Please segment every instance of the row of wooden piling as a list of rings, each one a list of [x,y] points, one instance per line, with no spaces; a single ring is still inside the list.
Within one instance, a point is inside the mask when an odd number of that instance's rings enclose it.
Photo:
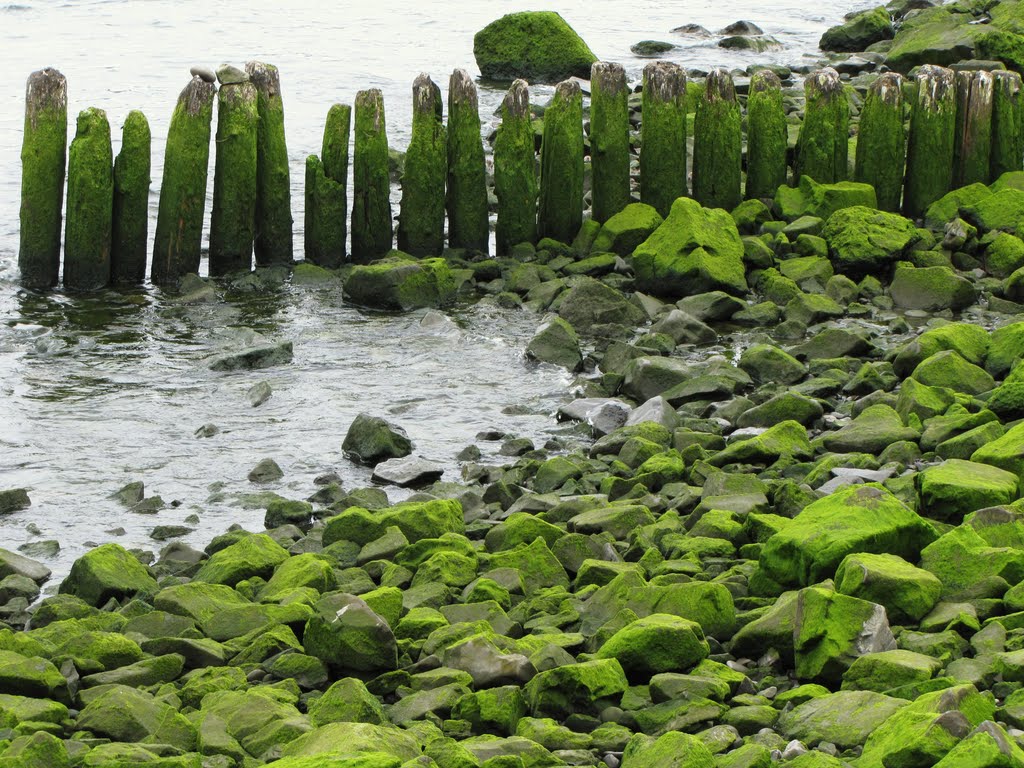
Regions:
[[[336,103],[328,113],[320,155],[308,156],[305,171],[305,259],[326,267],[370,261],[397,247],[416,256],[436,255],[446,246],[487,252],[489,237],[487,182],[476,86],[463,69],[451,75],[444,123],[440,88],[424,74],[414,80],[412,135],[406,155],[397,234],[391,208],[388,146],[383,98],[379,90],[359,91],[352,108]],[[222,275],[256,266],[291,263],[293,255],[290,185],[279,75],[275,67],[250,61],[245,76],[226,80],[219,89],[197,75],[182,91],[169,126],[150,274],[153,284],[170,285],[199,268],[214,98],[217,103],[216,150],[209,250],[209,273]],[[695,110],[691,189],[687,174],[687,86],[685,72],[675,64],[657,61],[644,68],[639,173],[640,199],[666,215],[675,198],[690,194],[704,206],[732,209],[745,198],[768,198],[795,173],[827,184],[847,179],[851,104],[837,73],[827,67],[805,80],[806,103],[795,154],[791,159],[780,80],[766,69],[751,76],[746,107],[746,183],[743,187],[743,114],[733,79],[724,69],[710,72]],[[909,89],[899,74],[885,73],[872,82],[862,106],[853,178],[875,186],[880,208],[918,217],[948,190],[1021,169],[1024,156],[1024,104],[1020,76],[1012,72],[965,71],[923,66]],[[145,279],[151,135],[144,115],[133,111],[125,121],[120,154],[112,158],[109,122],[102,110],[87,109],[78,116],[76,135],[67,154],[67,195],[64,240],[64,285],[83,291],[111,284],[139,284]],[[494,188],[497,199],[496,245],[499,254],[543,236],[570,242],[582,224],[584,212],[584,96],[577,81],[560,82],[544,112],[539,179],[527,83],[517,79],[506,94],[494,146]],[[20,262],[23,284],[34,289],[55,286],[59,274],[67,131],[66,80],[54,69],[32,73],[27,86],[23,163]],[[590,106],[591,216],[602,223],[631,202],[629,91],[622,66],[599,61],[592,69]],[[353,195],[349,212],[348,186],[350,131],[354,132]]]

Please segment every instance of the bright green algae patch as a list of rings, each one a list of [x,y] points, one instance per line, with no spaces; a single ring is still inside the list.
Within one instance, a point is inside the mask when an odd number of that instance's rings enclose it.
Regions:
[[[487,79],[506,80],[522,78],[535,83],[554,83],[573,76],[584,78],[589,77],[591,65],[598,59],[581,38],[558,13],[547,11],[528,11],[505,15],[478,31],[474,37],[474,55],[483,77]]]

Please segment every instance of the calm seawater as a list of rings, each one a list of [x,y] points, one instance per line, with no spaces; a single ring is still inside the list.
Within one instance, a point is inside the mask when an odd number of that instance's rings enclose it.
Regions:
[[[542,442],[553,436],[582,439],[553,418],[557,406],[571,397],[572,378],[559,369],[527,363],[521,353],[541,318],[487,304],[454,308],[440,324],[420,311],[396,317],[346,307],[336,289],[287,288],[266,297],[229,297],[218,303],[182,307],[150,290],[83,297],[27,294],[16,285],[24,81],[32,70],[54,65],[68,77],[70,131],[79,110],[92,106],[107,110],[117,153],[122,121],[132,108],[144,111],[153,133],[151,217],[154,221],[167,124],[178,94],[189,79],[189,67],[261,59],[280,67],[291,168],[297,248],[301,249],[303,162],[307,154],[319,151],[324,118],[332,102],[351,103],[358,90],[375,87],[384,92],[390,144],[402,150],[408,142],[412,79],[422,70],[447,90],[448,74],[458,66],[478,75],[472,53],[472,34],[503,13],[528,9],[558,10],[602,59],[622,63],[635,83],[646,61],[630,54],[630,44],[649,38],[682,45],[666,57],[689,67],[740,67],[763,62],[798,64],[816,61],[819,34],[847,12],[872,5],[864,0],[805,2],[793,0],[698,0],[694,2],[578,0],[525,5],[499,0],[455,4],[397,0],[335,4],[330,10],[312,0],[228,2],[98,0],[94,2],[24,2],[0,5],[0,489],[27,486],[33,507],[0,519],[0,546],[10,548],[47,538],[60,541],[61,554],[47,561],[59,578],[88,545],[108,541],[157,550],[148,532],[156,525],[185,524],[195,530],[185,539],[200,546],[233,523],[260,530],[263,514],[245,496],[261,489],[300,499],[313,491],[313,477],[334,470],[348,488],[369,484],[369,471],[344,460],[340,448],[347,426],[360,410],[384,415],[408,429],[419,454],[446,464],[445,479],[458,480],[456,454],[482,430],[497,428]],[[670,29],[691,22],[714,31],[740,18],[753,21],[784,44],[783,50],[757,55],[720,49],[710,42],[674,36]],[[247,373],[213,373],[206,367],[212,354],[260,340],[294,340],[295,360],[291,366]],[[126,512],[109,494],[136,479],[168,504],[154,516]],[[250,468],[265,455],[276,458],[286,476],[279,482],[259,489],[245,479]],[[504,91],[484,85],[480,95],[485,134]],[[259,409],[250,407],[246,391],[266,379],[275,393]],[[195,438],[195,429],[211,421],[222,429],[213,439]],[[497,444],[484,444],[484,460],[496,461]],[[542,102],[550,91],[539,87],[533,96]]]

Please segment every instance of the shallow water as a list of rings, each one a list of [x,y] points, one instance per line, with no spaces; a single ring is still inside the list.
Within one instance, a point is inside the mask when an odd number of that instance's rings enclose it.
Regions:
[[[260,457],[272,456],[281,464],[286,477],[268,488],[297,499],[312,493],[314,476],[336,470],[347,488],[369,483],[369,471],[344,460],[339,449],[347,426],[360,410],[384,414],[407,429],[421,455],[446,464],[446,479],[458,479],[457,453],[482,430],[496,428],[541,442],[568,429],[552,415],[569,397],[571,378],[560,369],[526,363],[521,355],[540,318],[486,304],[452,309],[447,322],[422,322],[424,311],[398,316],[364,313],[343,304],[338,289],[288,287],[272,295],[197,305],[178,305],[154,292],[100,294],[91,298],[27,295],[16,285],[21,136],[25,77],[33,70],[54,65],[69,78],[69,119],[89,105],[105,109],[112,122],[116,153],[121,122],[130,109],[143,109],[153,127],[153,221],[167,121],[191,65],[263,59],[280,67],[290,154],[297,247],[301,247],[303,160],[318,149],[324,116],[333,101],[351,102],[357,90],[376,86],[384,92],[390,143],[404,149],[409,131],[411,82],[419,71],[429,72],[446,90],[447,76],[457,66],[476,74],[471,35],[489,21],[522,5],[496,0],[451,6],[399,0],[344,4],[331,14],[310,0],[289,3],[101,0],[93,2],[23,2],[0,7],[0,315],[0,488],[29,487],[32,508],[0,519],[0,546],[14,548],[28,541],[58,539],[62,552],[49,563],[60,577],[88,544],[116,539],[126,546],[160,547],[147,536],[154,525],[179,524],[196,515],[188,541],[199,546],[234,522],[259,529],[263,510],[246,508],[243,496],[257,490],[245,477]],[[622,62],[632,83],[647,62],[630,54],[628,46],[642,39],[663,39],[683,45],[667,57],[689,67],[744,66],[755,62],[802,63],[817,59],[816,42],[824,28],[868,2],[771,3],[737,0],[681,4],[664,1],[567,0],[531,6],[560,11],[603,59]],[[673,36],[669,30],[690,21],[714,30],[740,18],[754,21],[785,44],[785,50],[758,55],[721,50],[711,42]],[[223,374],[207,369],[211,355],[255,340],[294,340],[295,363],[266,371]],[[127,512],[108,496],[132,480],[145,480],[148,495],[159,494],[169,506],[154,516]],[[272,384],[273,397],[258,409],[250,407],[246,390],[262,379]],[[481,86],[481,114],[488,123],[503,94],[502,88]],[[210,439],[195,438],[195,429],[211,421],[222,431]]]

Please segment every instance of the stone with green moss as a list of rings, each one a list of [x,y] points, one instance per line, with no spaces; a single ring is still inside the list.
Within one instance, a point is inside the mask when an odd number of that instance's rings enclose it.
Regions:
[[[553,316],[542,325],[527,346],[526,353],[528,358],[561,366],[571,371],[576,370],[582,365],[583,360],[576,331],[566,320],[557,316]]]
[[[527,705],[521,687],[513,685],[507,685],[468,693],[457,700],[451,714],[454,718],[469,721],[477,733],[496,733],[500,735],[515,735],[518,723],[527,714]]]
[[[623,764],[629,768],[712,768],[717,765],[715,758],[698,737],[677,731],[673,731],[656,738],[642,734],[633,735],[626,746],[623,755]]]
[[[551,11],[527,11],[508,14],[489,24],[474,35],[474,56],[484,79],[509,80],[521,78],[534,83],[554,83],[573,76],[584,78],[589,76],[591,66],[597,59],[588,46],[559,14]]]
[[[363,682],[356,678],[344,678],[333,683],[309,708],[310,722],[317,727],[334,722],[357,722],[381,725],[388,723],[386,715],[380,701],[367,690]]]
[[[257,88],[250,82],[222,86],[218,95],[216,147],[213,201],[210,230],[209,268],[212,277],[251,269],[253,244],[256,234],[257,182],[257,137],[260,120]]]
[[[685,71],[673,62],[653,62],[644,67],[643,78],[640,171],[640,187],[641,201],[653,207],[662,216],[667,216],[674,200],[687,194],[686,139],[687,88]]]
[[[795,172],[796,177],[807,176],[823,184],[829,184],[845,180],[847,173],[849,119],[849,106],[845,92],[836,70],[827,67],[811,74],[805,81],[805,115],[797,145]]]
[[[777,423],[762,433],[753,437],[731,443],[723,450],[715,454],[708,462],[714,466],[720,467],[733,463],[745,463],[770,464],[781,458],[795,459],[808,458],[812,455],[806,429],[796,421],[789,420]]]
[[[969,362],[976,365],[984,365],[989,350],[990,333],[980,326],[970,323],[952,323],[929,329],[903,347],[893,362],[894,371],[901,377],[908,377],[922,361],[941,351],[952,350]],[[1024,338],[1021,346],[1024,348]]]
[[[111,254],[111,282],[120,285],[138,285],[144,281],[147,256],[148,215],[151,160],[151,136],[148,122],[142,112],[134,110],[127,115],[122,131],[121,149],[114,161]]]
[[[330,668],[340,671],[367,672],[388,670],[397,668],[397,644],[393,633],[387,622],[361,599],[352,595],[341,593],[334,593],[323,598],[316,604],[314,615],[307,621],[304,634],[304,644],[306,652],[324,661]]]
[[[616,704],[628,687],[626,676],[618,660],[612,658],[594,660],[555,668],[540,672],[527,683],[525,690],[528,705],[534,716],[561,719],[578,712],[596,713],[602,702],[610,701]]]
[[[541,170],[538,215],[538,235],[569,243],[575,236],[582,224],[584,163],[582,93],[576,81],[562,81],[556,88],[551,101],[545,110],[543,136],[541,148]]]
[[[941,67],[926,65],[919,70],[916,77],[918,88],[917,99],[913,105],[907,151],[907,168],[903,202],[904,214],[912,218],[921,217],[933,203],[943,197],[952,188],[956,114],[955,80],[953,72]]]
[[[950,388],[955,391],[973,395],[984,393],[995,388],[995,381],[987,371],[969,362],[952,350],[944,350],[930,356],[917,365],[911,375],[916,380],[929,386]]]
[[[488,253],[488,210],[484,153],[480,135],[480,121],[476,86],[465,69],[455,69],[450,78],[448,98],[446,211],[448,220],[448,242],[450,247],[470,249]]]
[[[56,285],[60,268],[62,218],[67,145],[67,79],[54,68],[46,68],[30,74],[26,86],[26,106],[21,157],[22,162],[19,243],[19,264],[22,285],[29,288],[46,289]]]
[[[751,76],[747,107],[747,167],[745,197],[750,198],[772,198],[780,185],[785,185],[787,178],[787,151],[788,133],[779,78],[775,73],[768,69],[760,69]]]
[[[708,645],[699,624],[670,614],[655,613],[630,623],[611,636],[599,649],[596,657],[604,659],[616,658],[628,676],[645,682],[652,675],[664,672],[689,670],[709,654]]]
[[[407,502],[376,511],[353,507],[327,520],[323,536],[323,542],[325,547],[337,541],[346,540],[363,545],[380,537],[391,526],[397,526],[411,542],[439,537],[446,533],[463,533],[465,529],[461,504],[455,500],[433,500],[422,502]]]
[[[197,581],[233,586],[242,580],[257,576],[265,578],[270,577],[276,567],[289,559],[288,552],[266,534],[253,534],[213,554],[193,577]]]
[[[355,101],[353,176],[353,204],[351,218],[352,258],[356,263],[364,264],[389,252],[392,246],[392,218],[390,200],[390,183],[388,171],[388,145],[386,132],[383,95],[377,88],[358,92]]]
[[[918,474],[915,479],[921,498],[922,512],[930,517],[955,523],[960,523],[965,515],[982,508],[1010,503],[1019,497],[1019,479],[1016,474],[990,465],[956,459],[950,459],[937,466],[927,468]]]
[[[306,159],[304,248],[306,260],[323,267],[334,268],[340,266],[345,259],[348,211],[347,187],[351,109],[348,105],[334,104],[328,111],[323,137],[321,157],[310,155]]]
[[[835,575],[836,590],[841,593],[883,605],[893,623],[917,622],[932,610],[942,591],[942,584],[935,575],[908,562],[899,556],[886,553],[875,554],[860,552],[845,556],[837,569]]]
[[[110,259],[113,197],[112,154],[109,123],[105,111],[90,107],[78,115],[76,134],[68,152],[68,182],[63,283],[70,290],[95,290],[106,286],[110,279]]]
[[[275,597],[283,596],[295,589],[308,586],[319,592],[327,592],[335,587],[336,579],[329,561],[321,556],[311,553],[304,553],[280,562],[274,569],[273,574],[261,591],[260,596],[263,601],[274,601]]]
[[[822,231],[822,237],[828,242],[830,259],[837,272],[855,277],[881,272],[897,261],[907,248],[919,238],[914,223],[896,214],[875,210],[870,207],[858,205],[838,210],[829,217]]]
[[[663,219],[656,209],[644,203],[631,203],[605,221],[602,225],[592,245],[592,252],[610,252],[625,257],[630,256],[637,247],[649,238],[662,223]]]
[[[977,726],[974,730],[948,751],[944,757],[934,764],[935,768],[971,768],[994,765],[1003,766],[1012,766],[1024,764],[1024,751],[1003,726],[991,721],[986,721]]]
[[[894,33],[892,19],[885,6],[878,7],[856,13],[841,24],[828,28],[819,41],[819,47],[825,51],[848,52],[857,52],[866,50],[868,46],[879,41],[891,39]]]
[[[363,306],[382,309],[403,310],[425,307],[436,307],[448,304],[453,298],[458,287],[456,279],[447,262],[441,258],[417,259],[400,251],[391,251],[385,257],[368,264],[358,264],[350,273],[344,284],[345,295],[354,303]]]
[[[69,574],[61,584],[59,592],[80,597],[92,606],[100,607],[112,598],[119,600],[137,595],[149,595],[157,593],[157,583],[144,565],[118,544],[108,543],[91,550],[74,562]]]
[[[964,219],[984,232],[995,230],[1000,230],[1020,233],[1021,222],[1024,221],[1024,191],[1008,186],[967,206],[961,206],[960,213]]]
[[[77,720],[77,727],[114,741],[163,744],[174,744],[185,750],[193,750],[197,742],[197,731],[190,721],[168,704],[144,692],[124,686],[114,686],[105,690],[83,708]]]
[[[70,768],[72,761],[64,742],[52,734],[40,730],[16,739],[0,753],[0,768]]]
[[[877,208],[877,197],[873,187],[864,183],[843,181],[832,184],[822,184],[807,176],[800,176],[797,187],[781,186],[775,191],[774,204],[782,219],[792,221],[808,215],[827,220],[838,210],[855,206],[863,206],[869,208]]]
[[[933,657],[905,650],[898,649],[862,655],[854,661],[843,675],[842,689],[869,691],[884,693],[890,689],[929,681],[942,667],[942,663]]]
[[[890,289],[891,295],[899,308],[931,311],[948,310],[958,311],[972,305],[977,298],[977,289],[971,281],[957,274],[950,268],[945,266],[915,267],[908,263],[900,262],[896,266]]]
[[[204,219],[213,105],[216,87],[195,76],[180,95],[168,131],[150,278],[157,285],[176,286],[186,273],[198,272]]]
[[[938,577],[943,585],[943,595],[960,598],[981,597],[1004,594],[1009,586],[1024,578],[1024,559],[1019,551],[1009,547],[991,545],[968,523],[953,529],[922,550],[920,565]]]
[[[904,701],[870,691],[841,691],[824,696],[814,698],[783,714],[778,723],[778,730],[788,738],[794,738],[809,743],[827,741],[842,749],[863,745],[875,729],[908,704]]]
[[[626,207],[630,201],[630,158],[628,93],[625,72],[620,64],[596,61],[591,68],[590,147],[592,182],[592,218],[602,224]]]
[[[741,296],[747,291],[743,257],[743,244],[731,216],[725,210],[704,208],[692,198],[679,198],[673,204],[670,214],[652,235],[633,251],[633,262],[639,288],[657,295],[674,298],[718,290]]]
[[[732,78],[725,69],[714,69],[708,74],[702,99],[698,102],[694,127],[694,142],[692,170],[694,200],[708,208],[723,208],[729,212],[742,201],[740,186],[742,157],[741,113]]]
[[[54,699],[63,703],[70,703],[67,681],[50,661],[38,656],[27,656],[14,651],[2,650],[0,654],[0,687],[5,693],[36,698]]]
[[[764,574],[776,583],[786,586],[806,585],[833,576],[846,555],[861,552],[895,554],[914,561],[922,549],[938,537],[933,527],[886,490],[874,484],[843,488],[806,506],[786,527],[767,540],[760,554],[759,565]]]
[[[997,179],[1006,173],[1021,172],[1024,159],[1024,95],[1020,73],[1011,71],[993,71],[994,85],[991,132],[991,149],[989,175],[989,179]]]
[[[83,674],[97,672],[130,664],[139,661],[143,658],[143,652],[136,642],[116,632],[86,631],[62,638],[62,642],[56,647],[56,654],[72,658],[79,672]]]
[[[874,81],[869,88],[861,112],[855,162],[854,181],[871,184],[875,188],[879,208],[884,211],[895,212],[899,210],[902,193],[906,151],[902,78],[894,73],[885,73]],[[888,21],[888,14],[881,7],[874,11],[881,11]]]
[[[537,238],[537,204],[538,186],[536,170],[534,134],[531,124],[528,83],[522,79],[516,79],[510,87],[501,105],[501,123],[497,131],[494,144],[494,178],[495,194],[498,200],[498,211],[495,232],[497,254],[502,255],[508,254],[513,246],[525,242],[534,242]]]

